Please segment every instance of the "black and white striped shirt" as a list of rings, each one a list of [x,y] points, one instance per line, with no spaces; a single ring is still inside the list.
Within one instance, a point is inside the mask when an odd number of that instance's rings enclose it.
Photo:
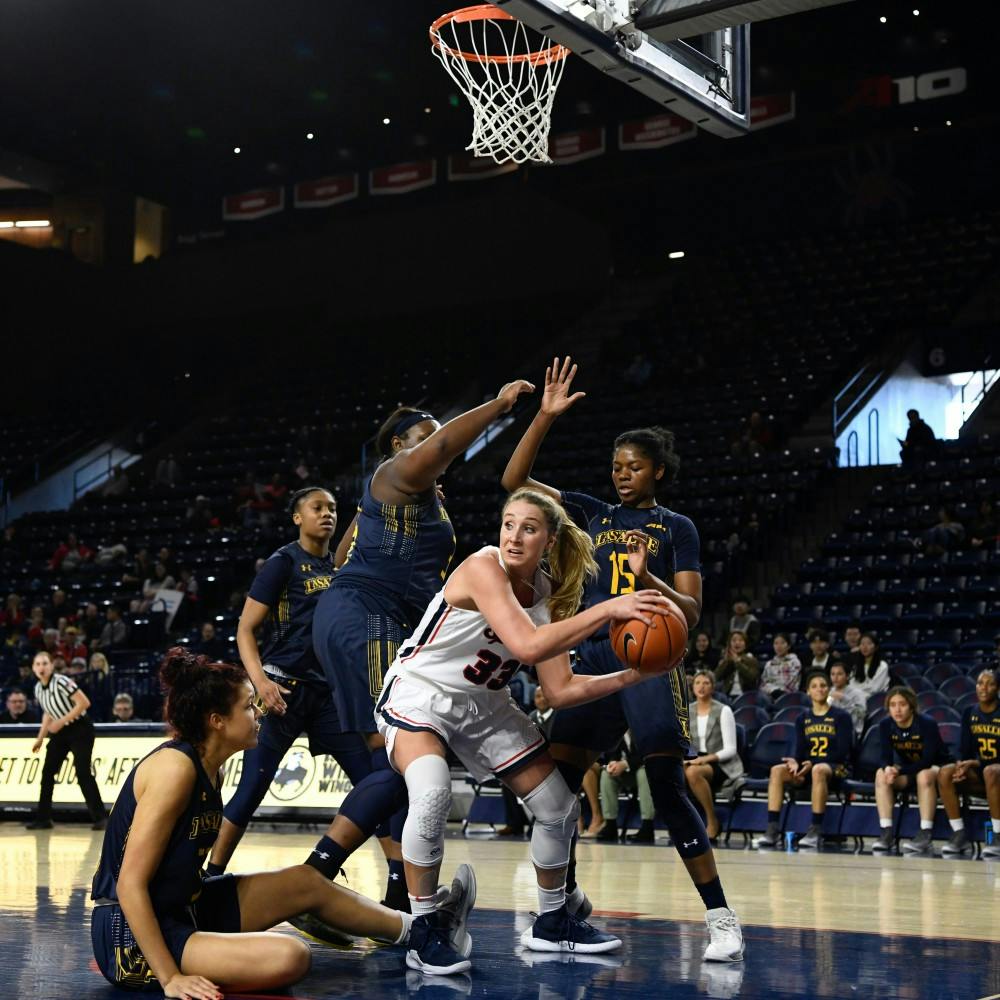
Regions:
[[[35,699],[43,711],[48,713],[53,719],[61,718],[70,712],[74,706],[72,695],[79,690],[78,685],[70,678],[61,674],[52,674],[48,686],[43,686],[41,682],[36,683],[34,693]]]

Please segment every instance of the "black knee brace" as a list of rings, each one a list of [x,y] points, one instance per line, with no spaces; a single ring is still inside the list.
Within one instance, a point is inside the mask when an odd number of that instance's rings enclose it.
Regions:
[[[656,811],[667,827],[675,847],[682,858],[687,859],[698,857],[710,851],[711,847],[704,822],[688,795],[683,765],[679,758],[663,756],[646,757],[644,763]]]

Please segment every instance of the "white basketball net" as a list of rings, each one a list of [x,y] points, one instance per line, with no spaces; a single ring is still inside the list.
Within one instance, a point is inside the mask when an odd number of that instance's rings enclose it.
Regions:
[[[433,51],[470,103],[474,113],[472,141],[466,148],[479,157],[491,157],[498,163],[551,162],[548,151],[553,103],[569,51],[530,29],[497,8],[482,6],[462,9],[438,20],[431,28]]]

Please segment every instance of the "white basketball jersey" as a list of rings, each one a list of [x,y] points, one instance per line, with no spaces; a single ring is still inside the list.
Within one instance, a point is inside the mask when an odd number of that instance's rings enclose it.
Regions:
[[[524,666],[504,644],[479,611],[471,611],[448,605],[442,588],[433,598],[415,632],[400,648],[386,679],[399,675],[442,689],[465,691],[503,691],[516,672]],[[551,593],[549,578],[539,569],[533,582],[536,598],[534,605],[524,609],[535,626],[551,622],[547,601]],[[493,552],[503,567],[503,561],[495,546],[485,550]]]

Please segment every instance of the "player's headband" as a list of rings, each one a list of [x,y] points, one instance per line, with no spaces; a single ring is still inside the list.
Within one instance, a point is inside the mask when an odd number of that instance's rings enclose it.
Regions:
[[[402,436],[412,427],[419,423],[429,420],[437,420],[432,414],[422,411],[407,414],[401,418],[393,428],[391,437]]]

